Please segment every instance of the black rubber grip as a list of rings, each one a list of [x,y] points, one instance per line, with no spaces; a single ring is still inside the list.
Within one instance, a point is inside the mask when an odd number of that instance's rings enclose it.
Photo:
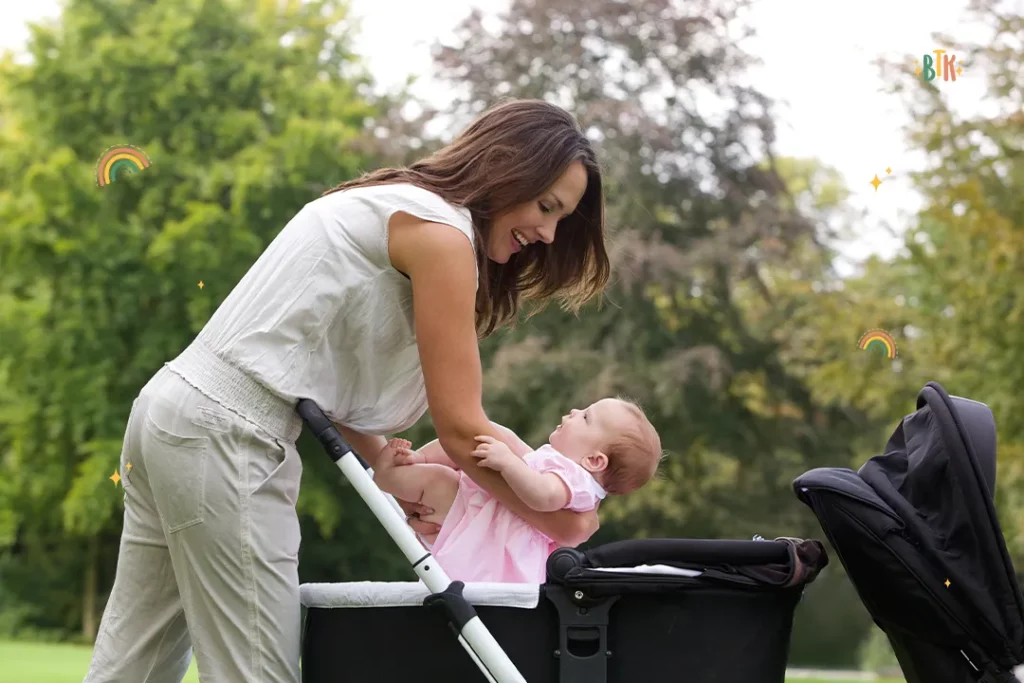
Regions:
[[[336,462],[352,450],[339,431],[315,402],[310,399],[299,399],[296,409],[300,416],[323,446],[329,457]],[[364,468],[368,468],[367,463],[360,458],[359,459]]]

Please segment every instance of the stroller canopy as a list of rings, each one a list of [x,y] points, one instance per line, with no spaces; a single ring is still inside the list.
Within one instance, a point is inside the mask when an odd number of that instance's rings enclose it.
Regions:
[[[1024,660],[1024,604],[993,504],[996,481],[996,433],[993,415],[985,404],[949,395],[938,383],[930,382],[919,392],[916,411],[904,418],[889,440],[883,454],[871,458],[857,473],[842,469],[817,469],[800,476],[793,484],[798,497],[813,509],[875,621],[886,631],[909,678],[915,678],[907,668],[929,668],[920,661],[937,659],[929,647],[937,646],[963,656],[977,671],[1009,671]],[[948,676],[942,680],[969,680]]]

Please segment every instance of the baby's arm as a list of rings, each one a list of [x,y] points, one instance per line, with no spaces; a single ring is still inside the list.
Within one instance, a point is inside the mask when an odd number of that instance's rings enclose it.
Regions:
[[[542,473],[531,469],[522,458],[512,462],[501,472],[504,479],[523,502],[533,509],[540,512],[551,512],[563,509],[569,504],[571,495],[562,478],[553,473]]]
[[[568,505],[571,499],[571,493],[561,477],[553,473],[542,473],[531,469],[524,459],[514,454],[505,443],[489,436],[477,436],[478,446],[471,454],[478,459],[478,465],[500,472],[514,493],[530,508],[539,512],[550,512],[560,510]]]

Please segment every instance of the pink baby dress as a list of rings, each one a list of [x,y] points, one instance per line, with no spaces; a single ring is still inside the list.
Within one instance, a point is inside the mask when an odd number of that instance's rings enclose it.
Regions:
[[[451,579],[472,582],[543,583],[546,577],[546,560],[559,545],[500,503],[462,472],[460,482],[457,494],[432,547],[432,554]],[[561,454],[548,444],[524,456],[524,461],[535,471],[556,474],[564,481],[571,494],[566,508],[578,512],[593,510],[607,494],[594,477],[581,466]]]

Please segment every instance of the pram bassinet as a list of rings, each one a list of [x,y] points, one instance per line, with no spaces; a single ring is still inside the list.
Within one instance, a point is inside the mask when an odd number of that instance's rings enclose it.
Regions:
[[[548,581],[543,585],[511,584],[468,584],[463,594],[527,681],[534,683],[665,683],[685,680],[689,683],[783,683],[793,615],[805,585],[828,563],[820,542],[785,539],[773,541],[661,540],[645,539],[608,544],[583,552],[565,549],[554,552],[548,562]],[[483,681],[482,675],[446,630],[444,614],[422,605],[429,592],[424,585],[400,581],[302,585],[302,598],[306,612],[303,641],[303,682],[438,680]],[[396,646],[408,654],[396,658]]]

